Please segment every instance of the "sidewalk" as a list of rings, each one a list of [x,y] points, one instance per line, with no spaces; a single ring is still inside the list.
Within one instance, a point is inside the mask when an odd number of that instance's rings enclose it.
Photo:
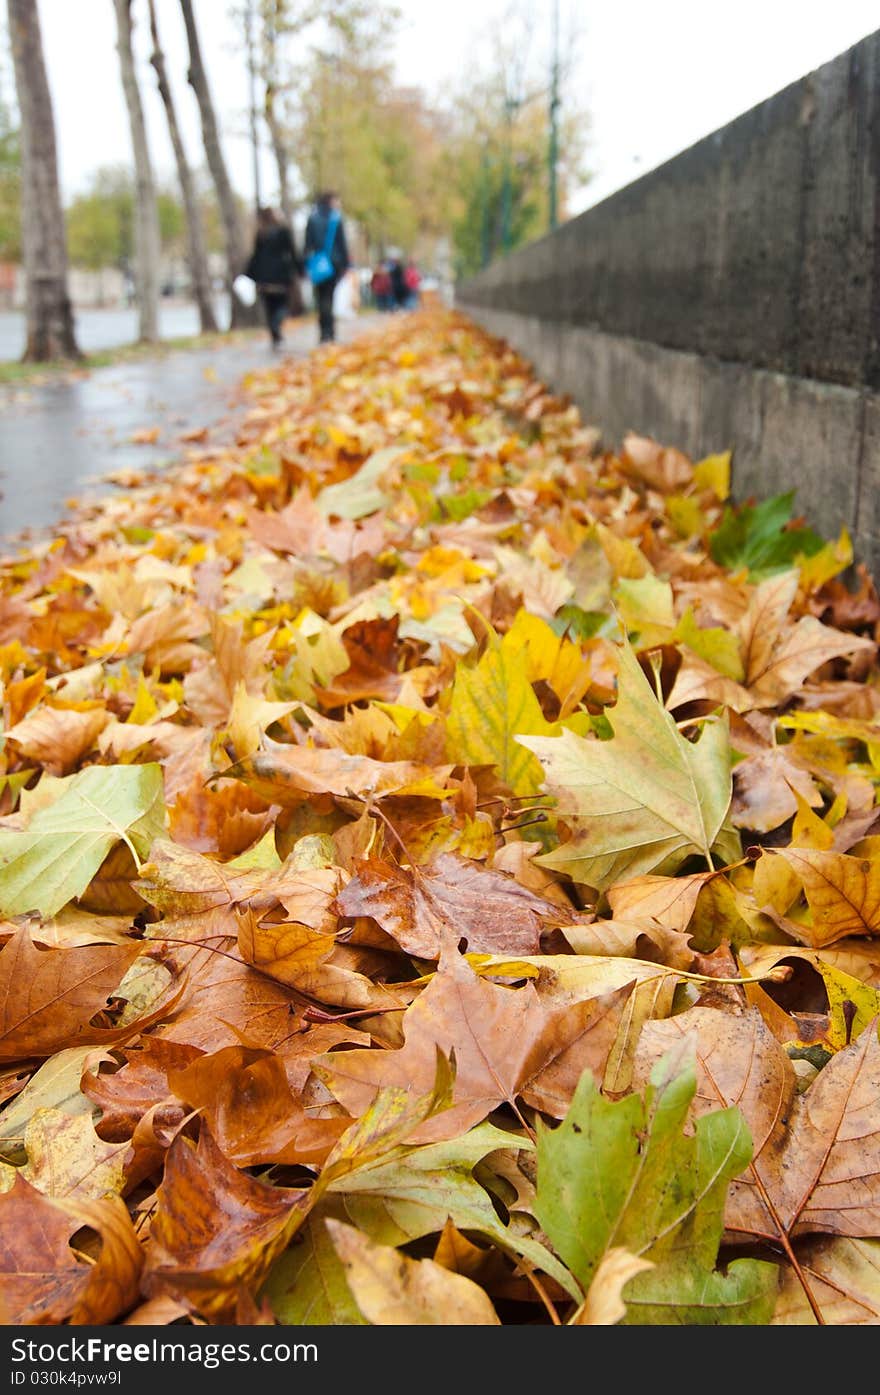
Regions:
[[[265,369],[278,361],[264,337],[217,348],[171,351],[152,359],[97,369],[81,379],[74,375],[44,384],[0,389],[0,543],[7,543],[25,530],[39,531],[55,526],[65,512],[66,499],[89,492],[107,475],[120,470],[148,468],[175,458],[187,446],[182,435],[207,429],[209,442],[219,443],[231,433],[231,414],[242,398],[238,387],[244,374]],[[299,358],[313,349],[318,335],[314,319],[307,317],[287,325],[285,353]],[[346,342],[364,331],[376,317],[339,320],[339,338]],[[156,439],[132,439],[158,427]]]

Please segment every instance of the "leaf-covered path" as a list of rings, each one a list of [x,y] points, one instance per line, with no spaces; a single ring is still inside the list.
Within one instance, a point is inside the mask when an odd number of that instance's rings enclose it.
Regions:
[[[72,513],[55,538],[0,559],[0,1320],[6,1323],[553,1324],[875,1324],[880,1316],[880,894],[878,602],[872,580],[852,563],[847,536],[825,542],[792,513],[792,497],[730,505],[728,455],[700,460],[632,435],[614,453],[508,349],[453,313],[436,309],[257,375],[235,438]]]

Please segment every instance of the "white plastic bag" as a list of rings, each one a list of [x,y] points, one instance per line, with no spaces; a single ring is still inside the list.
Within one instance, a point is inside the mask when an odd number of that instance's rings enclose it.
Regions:
[[[335,287],[333,301],[333,312],[336,317],[345,319],[354,317],[356,311],[354,301],[351,272],[347,272],[339,281]]]
[[[236,277],[232,284],[235,295],[245,306],[252,306],[256,303],[257,295],[256,285],[250,278],[242,274]]]

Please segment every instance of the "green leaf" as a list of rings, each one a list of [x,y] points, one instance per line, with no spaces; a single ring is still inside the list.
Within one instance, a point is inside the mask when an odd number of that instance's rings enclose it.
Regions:
[[[662,870],[671,873],[691,854],[701,853],[709,866],[711,849],[723,825],[731,798],[731,768],[726,721],[715,718],[706,719],[699,741],[687,741],[658,700],[629,644],[619,649],[618,699],[606,714],[615,734],[607,740],[585,739],[567,730],[559,737],[521,736],[516,739],[539,757],[545,772],[547,789],[557,798],[557,813],[573,830],[573,837],[538,861],[570,875],[576,881],[603,891],[616,881]]]
[[[577,1300],[581,1297],[567,1270],[545,1246],[531,1237],[517,1234],[500,1221],[489,1195],[473,1175],[473,1169],[496,1149],[531,1148],[530,1141],[514,1139],[486,1121],[455,1139],[408,1149],[398,1158],[365,1166],[331,1184],[329,1191],[344,1194],[347,1217],[381,1244],[400,1245],[441,1230],[450,1218],[459,1230],[477,1232],[517,1257],[526,1259],[534,1267],[553,1277]]]
[[[348,1287],[343,1266],[330,1239],[324,1215],[312,1214],[298,1235],[297,1240],[274,1263],[259,1297],[267,1299],[279,1322],[284,1325],[367,1325]]]
[[[753,581],[791,566],[799,554],[810,556],[823,548],[824,540],[807,527],[785,528],[791,516],[795,490],[768,498],[757,505],[746,504],[736,508],[726,505],[720,526],[709,536],[710,554],[718,564],[734,570],[746,567]]]
[[[738,640],[731,631],[720,627],[699,627],[696,622],[692,607],[689,606],[681,617],[672,636],[673,642],[686,645],[689,649],[714,667],[716,671],[738,682],[744,682],[745,674]]]
[[[166,831],[162,770],[158,764],[118,766],[91,766],[72,776],[54,782],[52,802],[36,808],[24,829],[0,828],[0,914],[8,917],[34,911],[48,918],[69,902],[83,893],[112,847],[124,840],[137,858],[147,858],[152,841]]]
[[[778,1281],[776,1265],[746,1259],[734,1261],[723,1274],[715,1269],[723,1228],[724,1204],[729,1182],[746,1167],[752,1156],[752,1140],[740,1112],[733,1107],[702,1116],[689,1136],[683,1132],[697,1082],[692,1048],[685,1042],[685,1052],[670,1052],[656,1065],[644,1095],[631,1095],[615,1102],[604,1099],[589,1072],[584,1073],[564,1121],[555,1129],[538,1122],[536,1216],[554,1247],[586,1290],[606,1252],[617,1246],[651,1261],[654,1268],[634,1276],[625,1286],[626,1321],[642,1324],[762,1324],[772,1317]]]

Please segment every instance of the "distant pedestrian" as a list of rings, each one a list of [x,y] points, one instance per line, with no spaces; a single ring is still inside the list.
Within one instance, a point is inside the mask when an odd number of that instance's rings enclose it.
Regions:
[[[409,258],[406,262],[403,271],[403,276],[406,293],[405,306],[408,310],[417,308],[420,302],[420,294],[421,276],[413,259]]]
[[[327,191],[318,196],[307,221],[304,247],[306,272],[312,284],[318,313],[320,342],[329,342],[335,339],[335,324],[333,300],[337,284],[351,267],[339,197],[335,192]]]
[[[391,308],[391,297],[392,293],[391,280],[387,265],[382,261],[374,269],[371,280],[371,290],[374,304],[378,310],[384,312]]]
[[[390,255],[388,264],[391,283],[391,308],[396,310],[404,308],[407,296],[407,290],[405,282],[403,262],[399,253],[395,252]]]
[[[278,348],[283,342],[283,322],[289,312],[291,287],[299,270],[291,231],[272,208],[263,207],[258,210],[255,244],[244,274],[255,282],[263,307],[273,347]]]

